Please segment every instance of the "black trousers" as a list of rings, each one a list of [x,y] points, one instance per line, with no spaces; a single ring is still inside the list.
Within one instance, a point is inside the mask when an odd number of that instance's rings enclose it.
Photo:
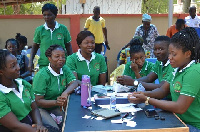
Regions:
[[[101,54],[102,48],[103,43],[97,43],[99,44],[95,43],[95,52]]]

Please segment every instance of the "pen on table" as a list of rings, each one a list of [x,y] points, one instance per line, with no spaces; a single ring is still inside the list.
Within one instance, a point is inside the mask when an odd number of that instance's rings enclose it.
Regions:
[[[128,116],[129,115],[128,111],[123,117],[122,115],[122,119]]]

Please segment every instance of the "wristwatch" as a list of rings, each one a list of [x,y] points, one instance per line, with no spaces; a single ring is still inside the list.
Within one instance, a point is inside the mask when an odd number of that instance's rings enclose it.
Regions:
[[[145,100],[145,105],[149,105],[149,101],[150,97],[147,97],[146,102]]]
[[[133,85],[133,86],[137,87],[139,85],[139,81],[138,80],[134,80]]]

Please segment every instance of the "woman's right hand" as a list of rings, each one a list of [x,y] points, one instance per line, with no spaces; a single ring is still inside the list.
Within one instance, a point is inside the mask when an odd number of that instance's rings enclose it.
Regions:
[[[60,96],[58,97],[57,98],[57,99],[55,103],[56,106],[63,106],[65,104],[66,98],[67,97]]]

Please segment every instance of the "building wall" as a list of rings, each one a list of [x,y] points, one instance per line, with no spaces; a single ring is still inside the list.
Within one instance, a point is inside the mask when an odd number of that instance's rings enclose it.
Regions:
[[[111,49],[109,52],[107,49],[106,55],[108,59],[108,67],[109,73],[113,71],[116,67],[117,66],[117,62],[116,58],[118,53],[123,46],[128,43],[133,36],[135,31],[136,27],[141,24],[141,19],[142,15],[140,14],[102,14],[102,17],[104,17],[106,21],[106,26],[108,30],[108,39]],[[16,33],[20,33],[28,38],[28,45],[32,45],[35,28],[40,25],[44,24],[44,19],[43,21],[42,15],[13,15],[11,16],[0,16],[0,24],[1,22],[0,29],[1,29],[0,36],[0,48],[4,48],[5,44],[5,41],[10,38],[14,38],[16,34]],[[80,30],[83,30],[85,21],[90,15],[91,14],[77,15],[79,14],[75,15],[58,15],[56,19],[58,22],[63,24],[67,26],[70,32],[72,39],[72,43],[73,51],[76,52],[78,48],[77,44],[76,43],[76,37]],[[168,27],[168,18],[167,14],[151,14],[152,18],[152,24],[156,25],[157,28],[160,35],[165,35]],[[186,14],[182,15],[178,14],[175,14],[173,19],[173,23],[175,23],[176,19],[179,18],[183,18],[188,15]]]
[[[63,6],[62,14],[92,14],[93,12],[93,8],[96,6],[100,6],[101,14],[140,14],[141,12],[141,10],[142,0],[66,0],[66,5]],[[85,4],[83,4],[79,1],[81,1]]]

